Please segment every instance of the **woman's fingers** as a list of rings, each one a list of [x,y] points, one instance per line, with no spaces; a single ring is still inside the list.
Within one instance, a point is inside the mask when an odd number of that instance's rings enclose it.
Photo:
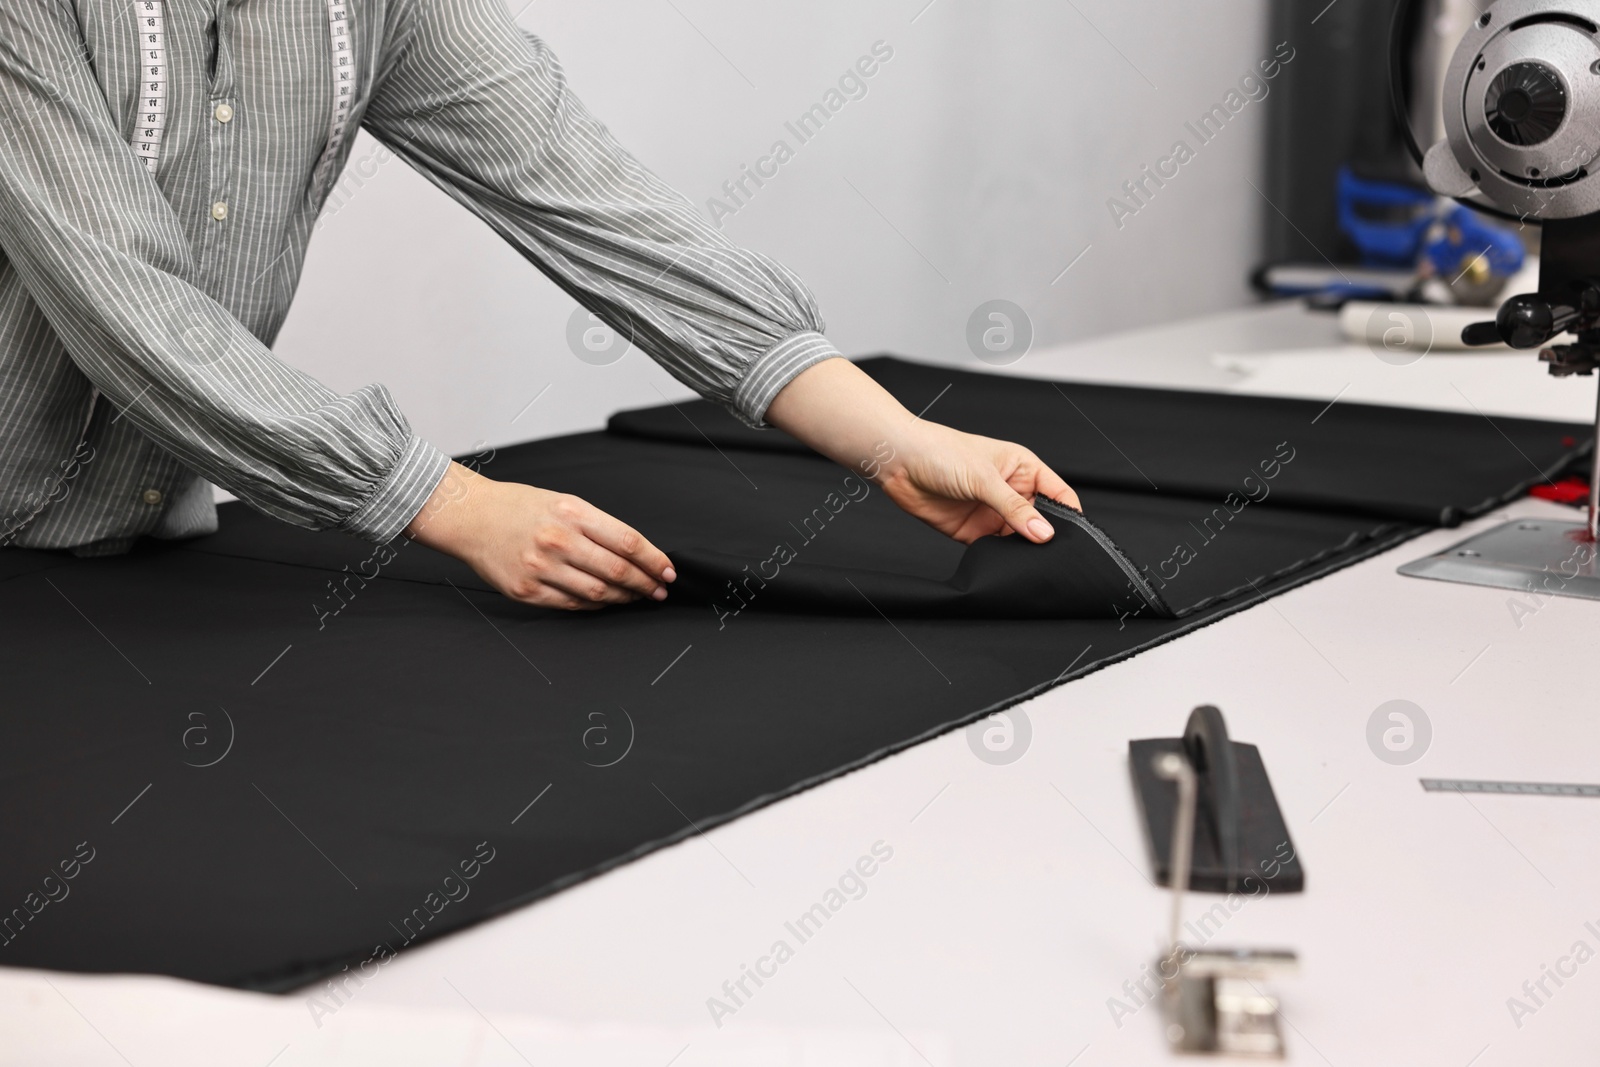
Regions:
[[[546,536],[543,545],[550,558],[548,566],[540,576],[541,583],[577,600],[584,607],[627,603],[642,597],[660,600],[667,596],[663,582],[676,577],[666,556],[633,528],[579,498],[567,496],[557,499],[553,508],[561,533]]]
[[[1000,477],[997,470],[992,478],[985,478],[980,489],[980,500],[1000,518],[1006,528],[1000,533],[1015,532],[1036,543],[1044,543],[1053,537],[1054,529],[1049,522],[1032,504],[1032,497],[1039,495],[1081,511],[1081,503],[1076,493],[1062,478],[1030,452],[1021,449],[1021,456],[1009,481]],[[1020,447],[1007,444],[1012,450]]]
[[[628,602],[643,597],[664,598],[664,583],[676,579],[668,558],[634,529],[576,497],[514,482],[498,482],[454,465],[406,532],[418,541],[463,560],[511,600],[543,607],[578,610]]]
[[[590,505],[583,504],[583,512],[578,521],[579,528],[596,544],[610,553],[629,562],[651,583],[649,588],[632,586],[648,597],[658,583],[675,581],[676,575],[668,557],[635,529]]]
[[[577,569],[610,587],[619,588],[639,596],[658,600],[665,599],[667,591],[662,582],[648,573],[632,560],[620,555],[585,536],[579,538],[577,543],[568,553],[567,562]]]
[[[537,607],[571,611],[592,610],[605,606],[602,602],[596,602],[551,584],[541,578],[526,580],[514,586],[500,589],[503,595],[516,602]]]
[[[569,563],[555,563],[541,574],[540,581],[544,586],[577,599],[586,607],[596,607],[604,605],[629,603],[640,598],[640,594],[626,588],[611,583]]]
[[[549,543],[554,548],[552,564],[541,577],[542,582],[591,605],[628,603],[641,597],[664,599],[667,593],[659,576],[672,572],[669,559],[633,528],[577,497],[563,497],[555,503],[556,516],[566,527],[565,535]]]
[[[1082,512],[1081,502],[1074,489],[1050,468],[1041,462],[1034,480],[1034,493]]]
[[[1044,543],[1054,536],[1054,527],[1032,504],[1033,497],[1040,496],[1081,511],[1081,503],[1076,493],[1062,478],[1030,452],[1021,449],[1022,456],[1010,481],[996,477],[995,481],[985,485],[982,496],[983,502],[1000,517],[1006,528],[1005,532],[1015,532],[1036,543]],[[1015,450],[1020,446],[1007,445]]]
[[[1037,511],[1029,500],[1021,495],[999,476],[998,472],[994,472],[982,482],[980,493],[982,502],[999,515],[1006,525],[1032,542],[1044,543],[1054,536],[1054,530],[1045,518]]]

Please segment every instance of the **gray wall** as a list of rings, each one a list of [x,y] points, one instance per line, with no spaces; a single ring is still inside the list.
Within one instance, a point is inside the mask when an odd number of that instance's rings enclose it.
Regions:
[[[1264,103],[1251,101],[1204,147],[1186,128],[1271,52],[1260,0],[933,0],[811,0],[758,4],[743,0],[535,0],[518,21],[555,47],[578,94],[633,152],[700,206],[783,138],[795,156],[722,225],[731,238],[796,268],[817,293],[833,339],[846,353],[895,352],[975,366],[965,340],[967,319],[981,302],[1004,297],[1026,308],[1043,345],[1245,304],[1265,205],[1258,192]],[[299,296],[276,350],[342,391],[376,380],[390,385],[418,431],[449,451],[595,427],[613,410],[688,395],[638,351],[602,368],[581,362],[567,349],[566,326],[575,305],[487,230],[363,135],[313,247]],[[879,40],[894,50],[892,57],[808,144],[783,126],[814,104]],[[1182,138],[1198,151],[1136,214],[1114,223],[1107,201]]]

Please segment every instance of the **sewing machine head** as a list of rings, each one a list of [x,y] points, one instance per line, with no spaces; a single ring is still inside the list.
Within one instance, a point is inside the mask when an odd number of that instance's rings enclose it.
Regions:
[[[1572,219],[1600,212],[1600,173],[1592,167],[1600,153],[1600,3],[1595,0],[1499,0],[1483,12],[1459,43],[1446,73],[1443,93],[1445,138],[1427,150],[1423,169],[1430,186],[1443,195],[1459,197],[1480,193],[1488,203],[1518,218],[1533,221]]]
[[[1592,375],[1600,360],[1600,0],[1498,0],[1481,13],[1458,45],[1446,72],[1442,91],[1444,138],[1422,155],[1415,144],[1394,74],[1401,65],[1401,29],[1415,12],[1416,0],[1402,0],[1396,10],[1391,45],[1391,76],[1402,130],[1434,191],[1503,218],[1541,225],[1539,292],[1514,296],[1503,303],[1494,321],[1471,324],[1461,334],[1469,346],[1502,342],[1516,349],[1540,349],[1539,358],[1555,376]],[[1597,447],[1597,466],[1591,480],[1588,523],[1578,530],[1591,544],[1600,533],[1600,451]],[[1524,577],[1514,567],[1477,584],[1519,583]],[[1541,542],[1529,551],[1541,559],[1553,549]],[[1562,334],[1576,335],[1571,343],[1548,344]],[[1439,573],[1425,576],[1472,581]]]

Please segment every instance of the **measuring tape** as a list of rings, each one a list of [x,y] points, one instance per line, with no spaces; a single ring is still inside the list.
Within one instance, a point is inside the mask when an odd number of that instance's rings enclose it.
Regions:
[[[315,170],[314,180],[318,189],[322,186],[328,168],[337,156],[346,136],[349,118],[354,105],[356,84],[356,67],[349,31],[349,22],[345,0],[328,0],[328,8],[333,96],[333,105],[327,146]]]
[[[135,153],[152,173],[159,164],[160,146],[165,127],[167,94],[167,70],[165,62],[164,17],[162,0],[136,0],[135,8],[140,50],[140,108],[132,142]]]
[[[1600,798],[1600,785],[1577,784],[1436,779],[1422,778],[1420,782],[1424,790],[1432,792],[1448,792],[1556,796],[1589,797]]]
[[[131,143],[136,154],[152,172],[158,168],[167,115],[168,69],[165,59],[165,34],[163,0],[134,0],[140,57],[140,90],[138,119]],[[345,141],[354,104],[357,84],[355,59],[350,34],[346,0],[327,0],[333,101],[327,144],[314,172],[314,179],[319,187]]]

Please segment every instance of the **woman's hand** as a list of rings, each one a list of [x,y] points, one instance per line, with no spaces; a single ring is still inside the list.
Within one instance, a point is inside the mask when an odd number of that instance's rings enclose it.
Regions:
[[[809,368],[790,382],[770,404],[767,420],[844,466],[866,473],[901,508],[948,536],[967,544],[985,535],[1016,533],[1039,544],[1053,537],[1053,528],[1030,502],[1035,493],[1081,510],[1080,500],[1068,484],[1025,447],[962,432],[915,417],[859,368],[843,359],[830,359]]]
[[[839,358],[812,366],[789,383],[768,408],[767,420],[829,457],[875,481],[900,508],[963,544],[987,535],[1017,533],[1035,543],[1050,540],[1054,530],[1030,502],[1036,494],[1079,509],[1078,495],[1033,453],[1019,445],[965,433],[915,417],[856,366]],[[461,560],[508,598],[537,606],[582,610],[649,597],[660,601],[676,576],[669,559],[636,530],[575,497],[515,483],[494,481],[455,463],[405,533],[410,538]]]
[[[659,601],[667,596],[665,585],[677,578],[668,558],[637,531],[578,498],[516,483],[494,481],[453,462],[443,480],[404,533],[413,540],[462,560],[507,598],[538,606],[584,611],[648,597]]]
[[[1077,495],[1065,481],[1028,450],[1018,445],[957,431],[942,425],[923,422],[906,434],[907,441],[895,449],[894,458],[882,464],[877,480],[886,494],[903,510],[957,541],[968,543],[986,535],[1018,533],[1035,542],[1048,541],[1054,530],[1030,502],[1036,494],[1082,510]]]

